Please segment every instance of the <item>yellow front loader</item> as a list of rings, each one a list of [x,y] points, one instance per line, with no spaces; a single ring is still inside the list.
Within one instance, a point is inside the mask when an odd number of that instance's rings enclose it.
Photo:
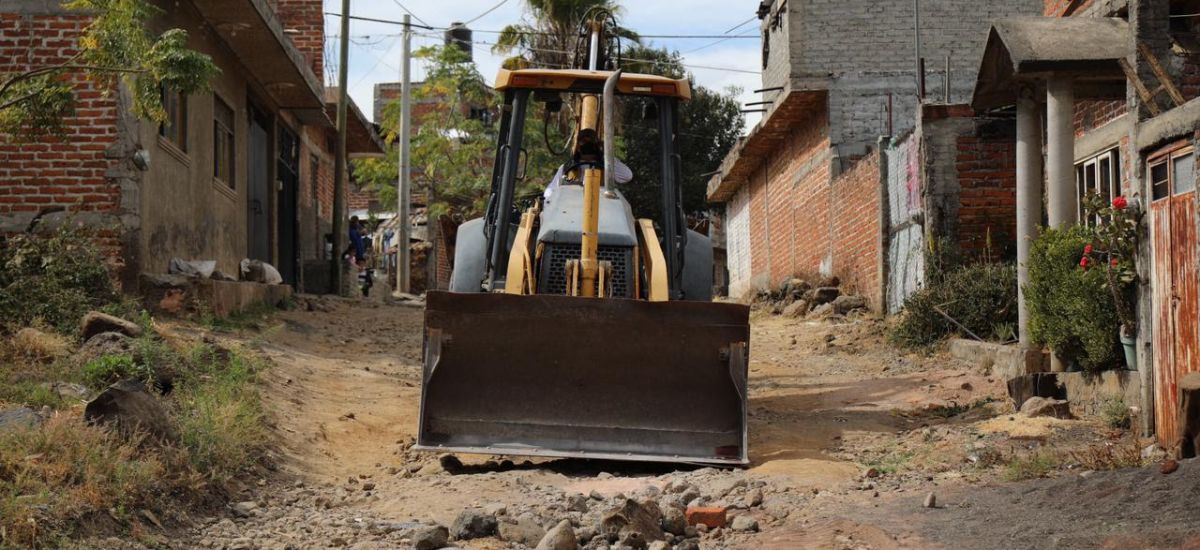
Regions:
[[[491,195],[486,215],[459,227],[450,291],[427,294],[425,358],[418,442],[419,449],[473,453],[742,465],[748,462],[746,417],[749,311],[745,305],[712,302],[713,260],[710,239],[687,229],[682,209],[676,143],[679,103],[690,98],[688,81],[605,70],[501,70],[496,87],[504,94]],[[604,160],[565,165],[564,179],[546,202],[518,212],[514,199],[528,111],[535,102],[559,101],[566,95],[580,107],[579,127],[603,130]],[[662,210],[658,219],[637,219],[613,182],[614,115],[619,97],[648,97],[658,129]]]

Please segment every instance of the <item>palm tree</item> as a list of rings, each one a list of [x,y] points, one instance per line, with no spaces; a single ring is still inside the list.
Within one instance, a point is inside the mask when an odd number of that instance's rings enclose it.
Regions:
[[[546,67],[551,68],[579,68],[576,64],[582,64],[587,52],[587,38],[582,36],[585,23],[593,21],[610,21],[609,32],[621,38],[638,42],[636,33],[615,25],[621,10],[618,0],[526,0],[527,9],[526,20],[521,23],[509,25],[503,29],[492,52],[503,54],[520,52],[503,63],[506,68]]]

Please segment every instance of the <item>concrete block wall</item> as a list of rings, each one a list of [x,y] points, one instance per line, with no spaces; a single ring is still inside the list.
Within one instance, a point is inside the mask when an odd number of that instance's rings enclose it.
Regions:
[[[751,266],[750,215],[750,195],[748,187],[742,186],[733,196],[726,206],[725,214],[726,218],[726,234],[727,268],[729,276],[729,296],[736,298],[741,297],[749,288],[752,275]]]
[[[911,128],[915,119],[916,93],[913,3],[830,0],[789,0],[788,5],[790,21],[787,33],[791,51],[789,74],[791,79],[826,79],[830,92],[831,139],[833,143],[863,147],[874,143],[887,124],[884,106],[892,93],[894,106],[893,127],[897,135]],[[973,91],[979,62],[991,23],[996,19],[1020,15],[1037,15],[1043,12],[1043,2],[1036,0],[1013,0],[1002,2],[979,2],[968,0],[926,0],[921,3],[921,55],[927,59],[927,86],[930,97],[940,97],[945,80],[944,58],[950,56],[951,103],[968,101]],[[779,79],[777,67],[769,66],[764,75],[764,84]]]

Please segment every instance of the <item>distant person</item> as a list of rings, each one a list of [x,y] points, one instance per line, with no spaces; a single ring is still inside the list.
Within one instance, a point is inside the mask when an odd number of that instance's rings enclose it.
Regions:
[[[350,251],[352,254],[352,262],[355,266],[360,268],[365,265],[366,247],[366,242],[363,225],[357,216],[350,217],[349,229]]]
[[[594,129],[583,129],[578,132],[576,151],[572,159],[572,165],[585,165],[595,168],[603,169],[604,159],[603,143],[599,139],[597,133]],[[620,185],[633,180],[633,174],[630,168],[618,159],[614,158],[614,169],[613,180]],[[565,176],[565,172],[571,167],[567,165],[561,165],[544,193],[545,200],[550,201],[552,196],[557,190]]]

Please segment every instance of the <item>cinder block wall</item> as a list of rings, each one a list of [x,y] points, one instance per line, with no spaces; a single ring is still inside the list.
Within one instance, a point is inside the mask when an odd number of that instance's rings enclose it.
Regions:
[[[763,73],[763,87],[781,86],[790,80],[803,89],[830,89],[830,141],[861,152],[887,130],[886,104],[890,93],[893,101],[893,135],[899,135],[912,128],[916,116],[916,63],[913,3],[833,0],[787,0],[788,24],[777,30],[771,30],[772,18],[785,0],[776,0],[761,27],[770,46],[769,62]],[[951,103],[963,103],[971,98],[982,53],[992,21],[1005,17],[1043,14],[1045,0],[1009,0],[1001,2],[980,2],[973,0],[925,0],[921,1],[921,55],[927,59],[926,76],[928,96],[941,99],[946,78],[945,57],[950,56]],[[780,50],[786,46],[789,51],[786,58]]]

